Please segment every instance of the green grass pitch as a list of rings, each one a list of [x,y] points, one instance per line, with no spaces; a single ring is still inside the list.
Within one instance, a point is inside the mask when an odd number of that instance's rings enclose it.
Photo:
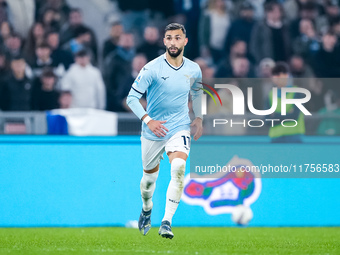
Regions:
[[[191,228],[173,227],[175,237],[171,240],[161,238],[158,234],[158,227],[153,227],[147,236],[143,236],[135,229],[112,227],[100,227],[96,228],[0,228],[0,254],[32,254],[36,255],[45,254],[161,254],[268,254],[340,254],[340,227],[321,228],[257,228],[253,227],[243,228]]]

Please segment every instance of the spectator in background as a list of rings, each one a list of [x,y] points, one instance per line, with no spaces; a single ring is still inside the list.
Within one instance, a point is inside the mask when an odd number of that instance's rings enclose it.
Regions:
[[[90,56],[86,50],[81,50],[75,54],[75,62],[66,73],[64,77],[61,82],[61,91],[70,91],[72,95],[72,101],[71,108],[84,108],[105,109],[105,86],[99,69],[91,65],[90,60]]]
[[[302,57],[298,55],[293,55],[288,62],[291,75],[293,78],[293,82],[296,86],[305,88],[309,90],[310,90],[310,85],[315,81],[314,77],[315,77],[313,72],[309,65],[307,64],[306,63]]]
[[[330,30],[330,27],[332,19],[339,17],[340,13],[339,2],[338,0],[325,0],[325,14],[321,16],[319,16],[316,20],[317,31],[323,34]]]
[[[302,57],[298,55],[294,55],[290,58],[289,62],[289,66],[291,74],[293,78],[313,78],[314,76],[314,74],[311,68],[307,65]],[[295,85],[299,85],[299,87],[307,87],[300,84],[295,83],[297,84]]]
[[[340,16],[336,17],[335,17],[330,20],[330,29],[338,38],[339,40],[340,36]]]
[[[252,88],[253,86],[253,103],[255,108],[257,109],[261,109],[263,102],[261,96],[261,92],[259,88],[257,87],[258,83],[254,81],[255,82],[249,83],[249,78],[254,78],[255,74],[249,59],[244,56],[237,56],[232,60],[231,65],[231,71],[228,75],[224,76],[227,78],[231,78],[235,81],[236,85],[240,87],[244,94],[247,94],[247,88],[251,86]]]
[[[137,38],[142,38],[143,36],[143,32],[147,22],[148,18],[147,10],[149,7],[149,1],[147,0],[128,0],[130,1],[122,0],[118,0],[118,5],[119,9],[123,12],[122,19],[122,23],[125,31],[129,33],[137,33]]]
[[[303,60],[311,61],[312,56],[319,50],[320,46],[319,44],[317,35],[312,21],[308,19],[301,19],[299,25],[299,34],[295,39],[292,46],[293,48],[293,52],[296,54],[300,55],[305,59]]]
[[[272,59],[268,58],[264,58],[260,63],[258,67],[257,77],[262,78],[271,78],[272,74],[272,69],[275,65],[275,63]]]
[[[174,2],[177,0],[161,0],[163,1],[155,0],[148,0],[149,4],[149,8],[151,12],[150,15],[149,20],[151,20],[153,24],[157,24],[160,27],[165,27],[168,19],[175,15],[174,6]]]
[[[246,42],[247,46],[249,47],[250,40],[251,38],[251,34],[253,27],[256,22],[254,18],[254,8],[250,2],[246,1],[245,1],[241,4],[240,8],[239,17],[234,21],[232,23],[229,30],[226,41],[226,52],[229,54],[232,43],[236,41],[237,40],[241,40],[245,42]]]
[[[215,70],[214,68],[209,66],[207,61],[203,58],[199,57],[200,58],[197,58],[193,61],[196,62],[199,66],[200,68],[202,73],[202,77],[205,79],[210,79],[214,78],[215,74]]]
[[[200,44],[199,33],[199,26],[198,26],[201,16],[201,1],[193,0],[175,0],[174,3],[174,9],[176,14],[172,22],[176,22],[184,25],[187,33],[186,36],[191,41],[186,46],[184,55],[190,59],[194,59],[200,55],[199,42]]]
[[[58,101],[60,109],[67,109],[71,108],[72,102],[72,95],[70,91],[62,91],[61,90],[59,99]]]
[[[133,34],[129,33],[123,33],[120,37],[117,49],[108,55],[105,60],[104,66],[104,70],[105,82],[107,90],[107,110],[112,111],[116,111],[115,104],[115,95],[117,91],[118,86],[125,81],[127,77],[131,75],[131,69],[132,61],[135,55],[135,43]]]
[[[251,66],[249,60],[244,56],[237,56],[239,57],[235,57],[231,63],[231,71],[232,71],[229,77],[227,78],[250,78],[254,77],[253,71],[251,70]]]
[[[207,56],[211,56],[215,64],[219,63],[222,58],[225,51],[224,47],[226,42],[226,39],[230,25],[231,21],[230,15],[228,12],[226,4],[223,0],[209,0],[208,5],[208,9],[201,18],[200,22],[199,37],[200,43],[201,55],[205,57]]]
[[[318,113],[321,117],[321,121],[318,128],[317,133],[319,135],[338,136],[340,133],[340,123],[339,119],[340,113],[340,96],[339,94],[334,92],[335,91],[330,91],[330,102],[324,107],[318,109]],[[312,97],[313,95],[313,91],[312,91]]]
[[[54,62],[51,56],[51,49],[48,43],[47,42],[43,42],[37,46],[35,51],[36,55],[35,57],[35,61],[31,63],[31,66],[33,73],[34,76],[37,77],[41,76],[43,69],[47,68],[48,67],[52,69],[55,75],[56,75],[61,78],[64,74],[65,72],[65,68],[63,64],[61,63]]]
[[[2,46],[3,45],[5,40],[11,35],[12,31],[12,29],[9,23],[10,22],[4,21],[0,24],[0,46]]]
[[[159,31],[157,27],[153,26],[147,26],[144,31],[144,42],[141,46],[137,48],[137,53],[139,53],[144,54],[147,58],[147,62],[148,62],[154,59],[160,55],[165,52],[165,50],[164,46],[160,46],[159,40],[160,38]]]
[[[339,136],[340,134],[340,123],[339,119],[340,115],[340,100],[339,96],[336,96],[335,101],[335,105],[337,105],[333,108],[329,109],[325,107],[320,110],[319,110],[318,114],[321,118],[321,121],[318,127],[317,131],[317,135],[326,136]]]
[[[89,29],[84,26],[78,26],[74,31],[74,38],[71,39],[68,43],[64,44],[62,48],[67,51],[74,55],[77,52],[83,49],[90,50],[89,48],[91,40],[91,34]],[[91,50],[91,57],[93,61],[94,55],[94,54]]]
[[[6,0],[0,0],[0,23],[2,23],[6,21],[8,21],[8,5]]]
[[[298,17],[300,8],[302,4],[301,3],[301,2],[305,2],[309,0],[284,0],[282,4],[283,4],[284,14],[285,12],[285,18],[290,22],[294,20]]]
[[[26,66],[26,62],[22,56],[18,55],[12,59],[10,64],[11,72],[10,76],[8,78],[4,83],[1,89],[0,98],[1,109],[5,111],[27,111],[31,110],[31,99],[32,83],[30,79],[26,76],[25,72]]]
[[[5,80],[9,74],[9,62],[4,50],[1,50],[0,48],[0,87]]]
[[[47,110],[58,109],[59,107],[59,99],[60,93],[55,90],[55,86],[56,84],[57,78],[52,69],[47,68],[46,67],[39,78],[39,80],[40,84],[35,84],[36,87],[33,88],[32,95],[32,110],[43,111]]]
[[[337,36],[333,32],[329,32],[322,36],[322,43],[320,49],[316,54],[313,63],[313,69],[317,77],[324,78],[333,78],[340,77],[340,54],[339,49],[336,48],[336,43],[337,45],[338,40]]]
[[[318,7],[316,3],[312,1],[306,1],[303,3],[299,3],[300,7],[299,16],[290,23],[290,32],[291,40],[294,41],[300,34],[300,21],[304,19],[311,20],[314,24],[312,25],[316,26],[316,19],[318,18],[319,10],[318,12]],[[317,34],[320,31],[316,31]]]
[[[42,23],[45,30],[46,31],[56,30],[60,30],[60,14],[55,9],[48,7],[50,8],[41,9],[42,13],[40,17],[40,22]]]
[[[5,47],[6,53],[9,58],[12,58],[18,56],[22,54],[22,41],[21,37],[17,34],[16,33],[12,33],[5,41]]]
[[[77,8],[72,8],[69,13],[68,20],[61,28],[60,33],[60,41],[61,45],[65,44],[73,38],[74,38],[74,29],[79,26],[83,26],[83,20],[82,13],[81,9]]]
[[[35,56],[35,52],[34,50],[37,46],[38,45],[44,41],[44,38],[45,30],[42,24],[42,23],[37,22],[35,23],[34,23],[29,32],[24,45],[23,50],[23,54],[26,60],[31,64],[34,60]]]
[[[51,49],[52,53],[51,54],[52,61],[58,65],[62,64],[65,68],[65,70],[68,70],[70,66],[74,61],[73,59],[73,55],[69,52],[60,48],[59,41],[59,33],[56,31],[51,31],[46,34],[46,40]]]
[[[283,62],[278,62],[272,70],[272,78],[274,83],[278,88],[278,96],[277,107],[274,113],[270,115],[270,119],[277,119],[276,123],[269,127],[269,135],[271,138],[273,143],[302,143],[302,137],[305,133],[304,115],[295,104],[289,104],[286,106],[287,114],[284,116],[281,115],[281,89],[285,87],[293,87],[292,80],[290,77],[289,66]],[[268,96],[267,105],[266,109],[269,109],[272,105],[274,96],[271,90]],[[286,125],[291,127],[289,128],[283,127],[280,122],[284,119],[292,119],[296,121],[296,122],[291,121],[291,122],[286,121]],[[299,93],[287,93],[287,98],[298,98],[300,97]]]
[[[116,111],[121,112],[131,112],[130,106],[129,108],[126,103],[126,98],[128,95],[131,88],[131,86],[141,70],[147,63],[148,62],[146,56],[142,54],[138,54],[133,58],[132,65],[132,71],[129,77],[128,75],[123,83],[118,86],[116,95],[115,97]],[[146,101],[144,97],[143,96],[140,100],[140,101],[142,105],[146,110]]]
[[[257,23],[254,27],[252,33],[250,45],[250,51],[251,55],[255,58],[256,63],[258,63],[264,58],[271,58],[275,61],[287,61],[290,55],[290,44],[289,31],[287,25],[283,22],[281,5],[275,1],[271,1],[265,4],[265,19]]]
[[[48,8],[52,8],[53,9],[57,12],[60,17],[59,19],[58,17],[59,22],[61,25],[65,23],[67,20],[69,15],[70,9],[70,8],[67,3],[66,0],[45,0],[44,2],[43,0],[43,5],[38,7],[40,8],[37,10],[43,10]],[[37,15],[36,17],[38,17]]]
[[[329,32],[322,36],[322,43],[320,49],[316,54],[313,63],[313,68],[314,72],[318,78],[340,78],[340,51],[339,47],[336,47],[338,40],[337,36],[333,32]],[[327,93],[327,91],[333,91],[337,94],[340,94],[340,87],[338,83],[337,79],[323,79],[323,89],[322,93],[323,95]]]
[[[225,60],[221,62],[217,69],[216,75],[216,78],[221,78],[230,77],[232,73],[232,64],[234,60],[235,59],[239,57],[243,57],[247,58],[247,45],[244,41],[240,40],[236,40],[236,41],[232,43],[231,48],[229,55],[226,56]]]
[[[261,83],[260,97],[262,100],[262,102],[266,102],[267,100],[268,95],[272,89],[273,85],[271,78],[272,78],[272,70],[275,66],[275,62],[271,59],[270,58],[266,58],[262,60],[261,61],[258,67],[257,73],[257,77],[262,79],[258,79]]]
[[[311,93],[311,100],[306,103],[305,106],[310,112],[317,112],[324,107],[325,107],[325,93],[326,93],[324,84],[323,83],[323,82],[328,79],[318,79],[316,78],[312,80],[313,81],[309,84],[309,88],[308,88]]]
[[[32,26],[34,22],[35,12],[35,1],[33,0],[11,0],[7,2],[9,15],[8,13],[9,22],[13,26],[13,30],[22,38],[25,38],[27,35],[29,30]]]
[[[92,29],[86,26],[83,22],[82,12],[81,9],[80,9],[75,8],[70,10],[69,15],[68,22],[63,25],[60,31],[60,45],[63,45],[62,46],[67,43],[71,40],[76,37],[77,29],[77,28],[81,26],[86,28],[90,34],[90,41],[88,42],[88,46],[91,50],[96,64],[97,60],[97,43],[95,34]]]
[[[120,22],[116,22],[111,25],[110,36],[104,43],[103,48],[103,59],[105,59],[109,53],[113,52],[117,47],[118,43],[120,37],[123,32],[123,27],[121,23]]]

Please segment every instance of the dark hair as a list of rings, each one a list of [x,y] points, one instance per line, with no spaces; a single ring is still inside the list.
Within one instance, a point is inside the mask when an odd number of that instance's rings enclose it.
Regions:
[[[69,90],[61,90],[60,93],[62,95],[66,94],[71,95],[72,95],[72,92]]]
[[[74,31],[74,37],[76,38],[80,36],[90,32],[90,30],[84,26],[80,25],[81,26],[77,26]]]
[[[312,2],[306,2],[306,3],[301,5],[300,10],[301,11],[305,10],[306,11],[314,11],[318,9],[318,5],[316,3]]]
[[[78,51],[74,54],[75,56],[76,57],[82,57],[89,56],[89,54],[87,50],[86,49],[82,49]]]
[[[82,14],[82,9],[80,8],[71,8],[69,12],[69,15],[74,12],[76,12]]]
[[[21,36],[17,33],[15,32],[11,32],[13,33],[10,33],[9,37],[10,37],[14,38],[12,37],[20,39],[22,42],[22,40]]]
[[[272,69],[272,75],[287,74],[289,73],[289,69],[288,65],[284,62],[278,61],[280,62],[277,62],[275,66]]]
[[[243,2],[240,7],[240,11],[245,10],[254,10],[254,6],[250,3],[252,2],[246,0],[246,1]]]
[[[267,0],[264,4],[264,8],[265,12],[269,12],[273,10],[274,6],[279,6],[282,12],[282,7],[280,3],[276,0]]]
[[[334,6],[339,6],[339,1],[337,0],[327,0],[325,5],[327,6],[325,7]]]
[[[51,11],[57,13],[58,13],[58,10],[52,7],[47,6],[47,7],[42,9],[42,16],[44,16],[47,12]]]
[[[238,43],[240,42],[244,42],[247,46],[247,42],[239,37],[237,37],[233,39],[231,43],[231,47],[232,47]]]
[[[36,46],[36,49],[41,48],[46,48],[50,49],[51,48],[50,45],[46,42],[44,41],[42,42]]]
[[[303,57],[301,55],[295,54],[291,56],[289,60],[290,61],[295,58],[298,58],[303,60],[304,61]]]
[[[186,31],[185,27],[181,24],[177,23],[172,23],[168,24],[165,28],[165,34],[167,31],[178,30],[182,30],[182,31],[186,36]]]
[[[330,18],[329,22],[331,27],[340,23],[340,16],[338,16]]]
[[[41,75],[41,78],[48,77],[52,77],[56,78],[56,76],[54,72],[53,73],[53,69],[46,67],[48,68],[43,69],[43,71]]]
[[[24,56],[20,54],[19,54],[12,56],[10,60],[11,61],[22,60],[26,62]]]
[[[322,36],[328,35],[331,36],[335,36],[336,38],[336,36],[335,32],[331,29],[328,29],[327,31],[322,34]]]
[[[111,27],[121,25],[123,24],[119,21],[115,21],[111,23]]]
[[[48,38],[49,35],[54,34],[58,34],[59,36],[59,32],[57,30],[53,29],[49,30],[45,33],[45,38]]]

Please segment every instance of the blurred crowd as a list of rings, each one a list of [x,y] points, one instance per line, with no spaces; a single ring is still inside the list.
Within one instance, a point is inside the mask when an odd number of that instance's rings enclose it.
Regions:
[[[319,111],[329,104],[339,101],[331,98],[340,98],[340,87],[334,82],[323,82],[316,78],[340,78],[340,15],[339,0],[139,0],[112,0],[119,7],[119,14],[110,26],[110,31],[102,45],[97,45],[96,28],[84,25],[83,10],[70,7],[66,0],[0,0],[0,109],[4,111],[25,111],[36,110],[40,111],[58,108],[94,108],[117,112],[130,111],[124,102],[135,78],[146,63],[166,51],[162,42],[164,27],[171,22],[178,22],[185,25],[189,42],[185,50],[185,56],[195,61],[200,65],[204,78],[270,78],[272,69],[278,61],[288,63],[291,78],[302,78],[296,85],[309,89],[312,94],[312,100],[308,107],[311,112]],[[267,96],[269,87],[264,83],[255,88],[258,100],[263,101]],[[142,98],[142,105],[147,104]]]

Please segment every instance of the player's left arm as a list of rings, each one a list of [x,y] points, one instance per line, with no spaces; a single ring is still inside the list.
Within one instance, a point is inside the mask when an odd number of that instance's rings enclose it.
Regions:
[[[198,67],[198,73],[195,80],[191,86],[190,95],[191,93],[192,106],[195,117],[194,121],[191,124],[192,127],[194,127],[196,131],[194,135],[194,140],[198,140],[202,135],[203,131],[203,127],[202,100],[202,96],[203,92],[201,88],[202,88],[202,84],[199,82],[202,82],[202,74],[200,69]]]

